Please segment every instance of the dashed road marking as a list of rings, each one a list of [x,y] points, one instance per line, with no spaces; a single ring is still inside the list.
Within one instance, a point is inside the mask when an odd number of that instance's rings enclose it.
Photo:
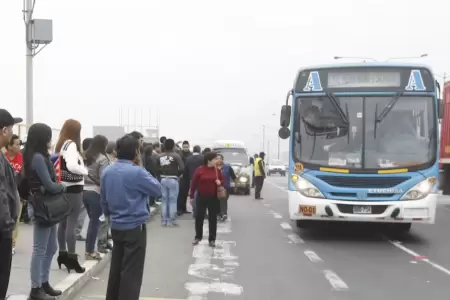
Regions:
[[[288,188],[286,187],[282,187],[275,183],[270,181],[268,181],[266,182],[273,186],[285,192],[289,191],[288,190]]]
[[[283,218],[282,215],[273,210],[268,211],[272,214],[275,219],[281,219]]]
[[[349,289],[347,285],[337,274],[330,270],[325,270],[324,273],[325,277],[329,282],[333,289],[337,291],[344,291]]]
[[[402,245],[401,242],[397,241],[388,240],[389,244],[390,243],[397,248],[405,252],[414,257],[425,257],[408,248]],[[442,266],[429,260],[428,258],[423,258],[425,259],[421,259],[421,261],[426,263],[433,267],[434,268],[446,274],[446,275],[450,275],[450,270],[449,270]]]
[[[303,244],[304,242],[305,241],[298,236],[299,235],[294,234],[290,234],[287,236],[289,240],[295,244]]]
[[[304,253],[308,258],[310,261],[315,263],[318,262],[323,262],[323,261],[314,251],[310,250],[306,250],[305,252],[304,250]]]
[[[292,229],[291,225],[285,222],[284,222],[279,225],[285,230],[292,230]]]

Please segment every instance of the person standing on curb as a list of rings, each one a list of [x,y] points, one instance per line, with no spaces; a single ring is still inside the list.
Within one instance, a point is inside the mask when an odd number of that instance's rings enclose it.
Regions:
[[[86,238],[82,236],[82,232],[87,214],[87,211],[85,207],[83,202],[77,222],[76,231],[76,239],[79,241],[84,241],[87,239]],[[83,154],[90,146],[92,142],[93,138],[87,138],[83,140],[82,144],[82,148]]]
[[[157,197],[161,196],[161,184],[142,167],[139,141],[130,135],[118,139],[116,149],[118,161],[106,168],[101,179],[100,190],[102,208],[105,216],[110,218],[113,246],[106,296],[106,300],[139,300],[144,269],[147,239],[146,223],[150,218],[150,209],[147,202],[149,196]]]
[[[0,159],[0,298],[5,300],[10,280],[12,257],[12,235],[18,215],[19,196],[14,172],[8,161],[2,151]],[[10,141],[13,134],[13,126],[24,121],[19,118],[13,118],[9,112],[4,109],[0,109],[0,148],[6,147]]]
[[[5,156],[8,160],[10,164],[13,169],[16,178],[17,186],[20,182],[21,178],[21,172],[23,164],[23,156],[20,150],[21,141],[17,135],[13,134],[11,139],[6,148]],[[13,243],[12,254],[15,255],[15,249],[18,236],[19,228],[19,224],[21,216],[22,208],[26,205],[26,200],[20,199],[19,203],[18,214],[18,220],[15,225],[15,228],[13,232]]]

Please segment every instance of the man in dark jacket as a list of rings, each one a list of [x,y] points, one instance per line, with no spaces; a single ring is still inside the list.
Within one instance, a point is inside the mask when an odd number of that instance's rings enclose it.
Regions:
[[[0,155],[0,299],[5,299],[9,284],[11,270],[12,254],[12,235],[18,216],[19,202],[19,198],[15,176],[14,172],[3,152]],[[4,109],[0,109],[0,149],[7,146],[13,134],[13,126],[23,120],[19,118],[13,118],[9,112]]]
[[[180,183],[178,199],[177,201],[178,205],[177,207],[178,211],[178,216],[182,216],[181,215],[190,213],[187,209],[187,204],[189,189],[189,179],[187,178],[183,175],[180,179]],[[182,150],[180,154],[182,158],[185,165],[186,165],[187,160],[192,154],[190,150],[190,145],[188,141],[183,141],[182,146]]]
[[[201,155],[201,147],[197,145],[193,147],[193,153],[191,156],[187,158],[186,163],[185,169],[184,176],[188,183],[188,188],[190,185],[190,183],[192,179],[196,169],[204,164],[204,157],[202,153]],[[194,201],[193,210],[194,216],[195,218],[195,204],[196,202]]]
[[[179,190],[179,177],[184,171],[184,163],[179,154],[174,151],[175,143],[173,139],[167,139],[165,142],[165,152],[159,155],[159,159],[157,161],[157,167],[160,171],[162,191],[162,206],[161,210],[162,216],[162,225],[165,226],[177,225],[175,222],[177,211],[177,202]]]

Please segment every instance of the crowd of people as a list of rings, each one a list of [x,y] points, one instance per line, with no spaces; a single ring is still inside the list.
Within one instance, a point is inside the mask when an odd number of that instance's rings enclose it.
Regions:
[[[79,121],[68,119],[63,125],[54,149],[52,145],[52,129],[42,122],[31,125],[23,148],[19,137],[13,134],[13,126],[23,120],[19,118],[13,118],[8,111],[0,109],[0,146],[4,150],[0,160],[0,280],[0,300],[6,297],[10,274],[12,256],[14,255],[21,215],[32,222],[33,230],[33,248],[30,270],[31,283],[30,300],[49,300],[61,295],[62,291],[54,289],[49,282],[50,268],[54,256],[58,252],[56,260],[60,269],[64,267],[69,272],[84,273],[85,269],[80,262],[76,249],[76,241],[85,241],[85,260],[101,260],[102,254],[112,251],[111,265],[106,300],[139,299],[146,248],[146,225],[150,218],[150,207],[160,202],[162,227],[178,227],[177,219],[184,214],[190,214],[187,208],[188,198],[192,206],[195,223],[194,246],[202,240],[204,219],[208,218],[209,228],[208,244],[214,248],[218,221],[227,221],[227,203],[232,181],[236,179],[233,169],[223,161],[223,156],[206,147],[203,151],[199,146],[194,146],[191,153],[189,141],[184,141],[180,148],[172,138],[161,137],[160,143],[147,144],[141,133],[134,131],[115,141],[109,141],[105,136],[99,135],[81,141],[81,125]],[[260,192],[263,179],[258,181],[257,176],[265,177],[263,155],[255,160],[255,183]],[[89,218],[86,237],[82,236],[85,217]]]

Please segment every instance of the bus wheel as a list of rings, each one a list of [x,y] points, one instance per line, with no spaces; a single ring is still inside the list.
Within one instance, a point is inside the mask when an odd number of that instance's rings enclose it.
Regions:
[[[296,224],[297,228],[304,229],[309,228],[311,224],[311,222],[310,221],[302,220],[296,220]]]
[[[410,231],[412,224],[413,223],[399,223],[395,224],[392,225],[394,225],[393,228],[398,232],[402,233],[406,233]]]

